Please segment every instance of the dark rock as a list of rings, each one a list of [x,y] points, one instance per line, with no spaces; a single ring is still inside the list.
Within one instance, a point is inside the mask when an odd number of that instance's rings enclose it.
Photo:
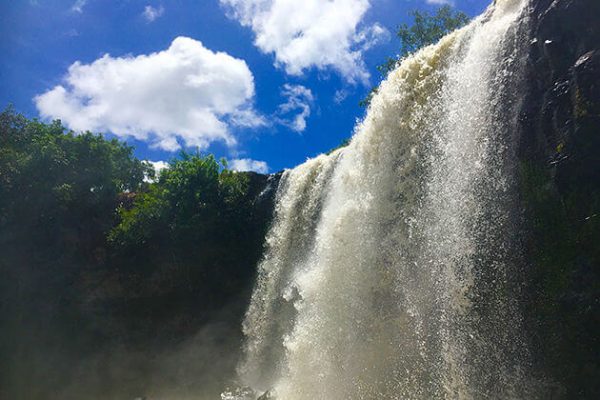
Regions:
[[[518,148],[522,198],[525,220],[524,243],[529,264],[526,315],[533,338],[533,348],[537,366],[549,376],[552,399],[585,399],[600,398],[600,373],[598,335],[599,317],[600,225],[597,217],[600,211],[600,82],[600,0],[533,0],[531,4],[530,33],[523,106],[519,118],[520,143]]]

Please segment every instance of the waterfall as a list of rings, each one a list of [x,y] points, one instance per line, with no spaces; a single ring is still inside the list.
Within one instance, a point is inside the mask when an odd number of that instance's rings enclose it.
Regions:
[[[273,224],[266,238],[267,247],[243,327],[246,337],[245,356],[238,369],[240,384],[251,389],[225,394],[223,398],[255,398],[260,395],[283,400],[412,399],[511,399],[535,397],[529,378],[529,359],[516,301],[519,292],[518,275],[521,261],[516,230],[519,216],[515,190],[516,119],[523,54],[526,46],[527,0],[497,0],[484,14],[465,27],[403,60],[382,84],[348,146],[329,155],[320,156],[284,173],[278,190]]]

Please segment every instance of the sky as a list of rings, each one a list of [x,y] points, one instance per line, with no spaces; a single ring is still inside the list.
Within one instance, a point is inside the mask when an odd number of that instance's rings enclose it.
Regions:
[[[351,135],[358,120],[364,117],[365,109],[357,104],[381,78],[375,67],[398,52],[399,43],[393,34],[400,23],[411,23],[410,11],[416,9],[433,11],[442,4],[448,4],[471,16],[479,15],[491,0],[131,0],[0,0],[0,108],[13,104],[17,111],[29,117],[48,121],[59,119],[70,129],[79,132],[88,130],[119,138],[134,146],[136,157],[162,165],[184,149],[227,159],[231,168],[265,173],[293,167],[310,158],[334,148]]]

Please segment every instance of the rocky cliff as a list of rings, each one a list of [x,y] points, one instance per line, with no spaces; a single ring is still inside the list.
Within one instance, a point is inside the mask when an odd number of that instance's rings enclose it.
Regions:
[[[526,293],[527,320],[530,326],[536,363],[550,387],[550,398],[582,399],[600,396],[598,329],[600,325],[599,303],[600,243],[600,108],[600,2],[596,0],[532,0],[530,34],[523,104],[519,122],[520,136],[519,155],[522,201],[525,221],[524,242],[529,266]]]

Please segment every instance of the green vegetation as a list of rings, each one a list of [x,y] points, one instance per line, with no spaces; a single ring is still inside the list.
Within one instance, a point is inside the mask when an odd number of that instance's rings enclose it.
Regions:
[[[403,58],[425,46],[435,43],[447,34],[467,24],[469,20],[468,16],[462,12],[453,10],[450,5],[444,5],[437,10],[434,14],[424,11],[415,10],[411,11],[414,21],[413,25],[404,24],[400,25],[395,33],[400,42],[400,48],[397,57],[390,57],[383,63],[378,65],[377,69],[384,78],[394,69]],[[365,99],[358,103],[363,107],[368,106],[372,98],[377,92],[379,86],[374,86]]]
[[[0,233],[0,243],[4,245],[13,241],[20,245],[51,247],[57,252],[82,251],[81,257],[98,244],[117,220],[113,210],[121,193],[140,191],[145,185],[142,178],[151,173],[151,167],[133,157],[133,149],[115,140],[108,140],[88,132],[78,135],[66,131],[59,121],[48,124],[28,120],[8,109],[0,114]]]
[[[256,264],[262,252],[262,243],[270,216],[270,196],[259,196],[267,184],[268,177],[252,173],[240,173],[229,170],[212,156],[184,153],[156,178],[150,164],[134,158],[131,146],[90,133],[76,134],[65,129],[58,120],[49,124],[27,119],[8,108],[0,114],[0,320],[0,357],[9,371],[0,370],[0,398],[49,398],[47,392],[64,386],[66,377],[73,376],[80,360],[115,346],[144,349],[149,354],[187,338],[226,307],[228,323],[238,329],[246,298],[251,287]]]
[[[163,300],[191,313],[201,305],[209,309],[220,307],[226,301],[242,294],[251,284],[255,265],[261,253],[270,207],[261,207],[256,202],[266,182],[266,177],[251,173],[240,173],[228,170],[212,156],[183,153],[180,158],[171,162],[169,168],[162,171],[157,181],[149,185],[146,191],[136,194],[131,205],[121,205],[118,210],[119,222],[108,235],[108,241],[115,253],[116,264],[122,263],[120,270],[132,272],[131,278],[136,281],[140,266],[158,282],[154,283],[163,290],[170,287],[171,292]],[[140,291],[152,290],[141,285]],[[168,277],[163,276],[168,269]]]
[[[244,210],[244,195],[248,189],[248,178],[246,174],[241,174],[223,169],[213,156],[202,157],[198,154],[193,155],[182,153],[181,159],[172,161],[169,168],[161,173],[156,183],[150,184],[147,190],[137,195],[131,207],[120,206],[119,210],[120,222],[110,233],[109,238],[112,243],[121,247],[145,245],[148,241],[160,236],[172,236],[175,241],[193,239],[194,242],[201,243],[212,238],[205,234],[212,233],[223,223],[231,222],[222,219]],[[199,237],[200,232],[207,237]]]

